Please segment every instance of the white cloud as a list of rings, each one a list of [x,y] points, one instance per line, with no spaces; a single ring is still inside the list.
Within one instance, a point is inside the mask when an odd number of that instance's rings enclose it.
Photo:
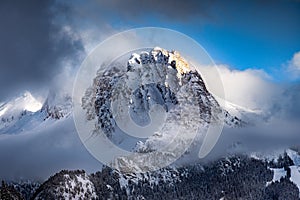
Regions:
[[[292,79],[296,79],[300,77],[300,51],[294,54],[292,59],[288,62],[288,71]]]
[[[270,105],[270,103],[276,94],[282,92],[282,88],[272,83],[267,73],[262,70],[251,69],[241,70],[243,71],[230,69],[230,67],[225,65],[218,65],[216,66],[218,73],[220,74],[216,75],[216,70],[211,67],[201,67],[201,72],[202,76],[206,83],[209,90],[213,93],[215,93],[214,91],[218,89],[215,83],[216,78],[221,78],[225,96],[225,100],[238,105],[242,107],[259,110],[267,110]]]

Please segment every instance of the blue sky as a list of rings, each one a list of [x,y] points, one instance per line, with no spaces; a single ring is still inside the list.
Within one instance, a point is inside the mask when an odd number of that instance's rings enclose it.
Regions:
[[[287,73],[288,63],[300,49],[300,0],[247,0],[239,1],[229,0],[225,1],[217,0],[210,1],[206,0],[163,0],[142,1],[130,0],[125,1],[119,0],[110,1],[106,0],[76,0],[72,1],[64,0],[58,0],[54,1],[48,0],[38,2],[34,1],[21,1],[17,3],[9,0],[0,2],[0,26],[4,31],[0,31],[0,97],[0,101],[26,90],[33,91],[37,90],[44,91],[55,81],[55,76],[62,73],[65,68],[65,60],[71,60],[77,68],[84,58],[79,56],[82,52],[89,53],[87,46],[94,46],[113,34],[133,28],[142,27],[162,27],[176,30],[190,36],[205,48],[217,64],[226,64],[232,69],[242,70],[249,69],[262,69],[270,75],[275,82],[284,82],[291,81],[291,74]],[[300,76],[300,64],[293,68],[299,80]],[[300,58],[299,53],[296,64]]]
[[[259,69],[263,69],[276,80],[285,80],[282,76],[282,71],[287,62],[293,57],[294,53],[300,51],[300,1],[240,1],[238,2],[230,1],[215,3],[207,7],[207,13],[203,15],[201,9],[197,13],[197,8],[184,16],[180,19],[175,19],[169,18],[162,13],[154,11],[135,16],[140,19],[126,17],[121,21],[122,13],[111,17],[112,23],[115,28],[130,27],[155,26],[168,28],[176,30],[186,34],[196,40],[204,47],[217,63],[228,64],[231,68],[243,70],[250,68]]]

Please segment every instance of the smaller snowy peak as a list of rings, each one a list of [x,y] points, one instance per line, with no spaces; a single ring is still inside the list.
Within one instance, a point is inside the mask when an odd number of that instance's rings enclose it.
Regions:
[[[54,93],[50,92],[44,104],[35,99],[30,92],[26,92],[19,96],[5,103],[0,106],[0,134],[15,134],[24,133],[28,131],[38,127],[47,119],[59,119],[70,116],[72,109],[72,98],[68,95],[57,95]]]
[[[41,116],[43,115],[40,111],[42,107],[42,103],[32,96],[31,92],[25,92],[19,96],[5,103],[0,106],[0,135],[5,134],[11,135],[14,134],[24,133],[29,130],[37,126],[41,123],[43,117]]]
[[[11,99],[11,100],[1,104],[0,109],[0,120],[1,118],[0,125],[0,129],[14,123],[15,121],[23,116],[28,113],[33,113],[41,109],[42,105],[37,99],[32,96],[30,92],[26,91],[26,92],[15,98]]]
[[[9,116],[9,117],[19,114],[23,111],[35,112],[41,109],[42,105],[37,99],[32,96],[30,92],[26,91],[21,95],[5,103],[2,103],[1,107],[0,105],[0,117],[2,117]]]

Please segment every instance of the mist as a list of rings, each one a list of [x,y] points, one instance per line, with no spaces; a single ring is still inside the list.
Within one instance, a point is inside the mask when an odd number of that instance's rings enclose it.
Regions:
[[[67,169],[71,170],[82,169],[89,173],[101,170],[102,168],[102,164],[91,156],[81,142],[77,133],[75,127],[72,117],[57,121],[50,119],[44,128],[44,126],[34,129],[34,131],[26,132],[15,135],[0,135],[0,157],[1,161],[0,170],[0,178],[6,180],[24,181],[29,180],[43,181],[52,175],[63,169]]]

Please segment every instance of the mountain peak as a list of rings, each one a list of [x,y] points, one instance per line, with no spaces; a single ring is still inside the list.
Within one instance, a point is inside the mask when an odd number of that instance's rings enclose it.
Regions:
[[[186,141],[190,141],[196,137],[200,139],[210,125],[218,123],[231,127],[238,127],[243,126],[243,122],[236,117],[229,114],[217,101],[207,89],[200,73],[195,69],[176,51],[169,51],[156,47],[150,50],[132,54],[127,63],[127,69],[121,62],[117,66],[114,62],[103,71],[99,71],[93,81],[93,85],[87,89],[82,99],[82,107],[86,113],[86,119],[93,122],[95,126],[92,127],[91,134],[104,134],[114,143],[122,146],[124,143],[124,148],[138,152],[151,152],[160,149],[164,146],[174,146],[169,144],[170,138],[176,137],[178,132],[180,135],[177,141],[173,140],[176,147],[175,153],[182,152],[186,149],[184,145]],[[116,160],[114,167],[121,170],[134,169],[144,170],[144,166],[139,157],[128,157],[128,158]],[[126,133],[132,131],[125,128],[130,127],[147,127],[147,130],[151,130],[146,140],[140,140],[139,136],[145,133],[146,129],[140,128],[134,133],[137,138],[129,137]],[[161,110],[156,118],[152,118],[149,113],[154,106],[160,106]],[[156,169],[150,162],[146,169]],[[159,130],[152,131],[152,127],[158,127]],[[194,140],[196,146],[202,142]],[[161,154],[167,157],[168,151]],[[164,119],[158,117],[163,115],[165,115]],[[137,163],[133,167],[131,163]],[[159,123],[163,121],[160,127]],[[192,158],[196,157],[191,154]],[[120,110],[112,110],[120,108]]]
[[[5,116],[12,116],[16,114],[20,114],[23,111],[35,112],[41,109],[42,105],[41,101],[40,103],[36,98],[35,99],[29,91],[25,91],[24,93],[17,97],[12,99],[11,100],[4,103],[0,106],[0,116],[4,117]]]
[[[128,69],[130,69],[136,67],[140,67],[144,64],[148,63],[152,63],[161,64],[171,68],[176,69],[178,73],[177,76],[179,77],[184,74],[190,71],[191,71],[191,69],[187,61],[181,56],[179,52],[174,50],[170,51],[164,49],[160,47],[154,47],[150,52],[144,51],[139,54],[135,53],[133,53],[128,61]]]

